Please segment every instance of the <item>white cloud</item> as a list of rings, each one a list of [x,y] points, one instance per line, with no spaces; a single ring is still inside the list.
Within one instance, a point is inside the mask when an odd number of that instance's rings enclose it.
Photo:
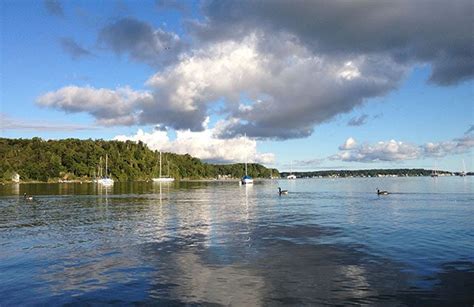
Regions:
[[[140,110],[140,106],[147,101],[151,99],[151,94],[144,92],[134,91],[128,87],[124,87],[113,90],[101,88],[97,89],[90,87],[67,86],[55,91],[49,92],[37,98],[37,103],[41,106],[49,107],[59,109],[69,113],[87,112],[97,119],[97,123],[105,126],[112,125],[130,125],[136,123]]]
[[[460,138],[452,139],[454,140],[435,143],[431,142],[424,144],[421,148],[423,152],[424,156],[441,157],[451,154],[459,154],[467,152],[474,146],[474,134],[469,134]]]
[[[188,154],[206,161],[215,162],[244,162],[247,158],[249,162],[253,162],[267,164],[274,162],[275,156],[271,153],[261,153],[257,152],[257,141],[244,137],[240,137],[229,139],[220,139],[216,137],[214,132],[216,128],[210,129],[205,126],[205,130],[198,132],[193,132],[189,130],[180,130],[176,131],[176,139],[172,140],[170,139],[167,131],[160,131],[156,130],[150,133],[145,132],[139,128],[137,134],[129,136],[123,135],[118,135],[113,139],[121,141],[131,140],[136,142],[141,141],[146,144],[150,149],[181,154]]]
[[[146,106],[146,110],[141,117],[142,122],[150,123],[157,120],[161,123],[176,129],[202,130],[201,124],[208,115],[208,107],[221,98],[225,98],[227,106],[238,107],[241,92],[246,91],[255,95],[257,91],[253,82],[256,79],[262,79],[265,73],[262,69],[262,58],[254,49],[255,37],[250,37],[241,43],[231,42],[218,43],[204,48],[195,50],[187,55],[183,55],[178,63],[150,77],[146,84],[153,89],[154,103]]]
[[[348,112],[368,98],[380,95],[394,88],[405,71],[405,67],[377,56],[364,56],[352,57],[341,66],[342,59],[312,53],[292,36],[281,34],[274,37],[268,37],[258,32],[252,32],[239,41],[226,40],[210,44],[181,57],[181,61],[163,71],[158,72],[148,80],[147,84],[153,88],[157,108],[143,113],[145,123],[158,118],[167,125],[179,129],[196,127],[206,116],[212,103],[221,99],[225,105],[224,109],[230,122],[223,136],[232,137],[246,133],[251,136],[262,138],[275,138],[282,139],[307,136],[311,134],[314,125],[328,120],[340,113]],[[179,113],[185,116],[181,119],[166,115]],[[243,94],[249,99],[244,103],[240,101]]]
[[[341,152],[330,157],[331,160],[339,160],[351,162],[368,162],[391,161],[396,161],[416,159],[420,156],[420,149],[415,145],[394,140],[377,142],[376,144],[363,144],[356,146],[355,139],[349,138],[344,145],[340,146]]]
[[[345,143],[340,146],[339,147],[340,150],[347,150],[354,149],[357,144],[356,140],[354,138],[350,137],[345,141]]]
[[[349,61],[344,64],[343,68],[340,69],[338,73],[338,76],[344,79],[349,80],[356,79],[354,78],[360,77],[361,74],[358,68],[350,61]]]
[[[350,162],[365,162],[396,161],[409,160],[433,157],[441,157],[469,152],[474,146],[474,135],[470,134],[453,140],[436,143],[431,142],[421,145],[417,145],[394,140],[386,141],[381,141],[374,144],[366,144],[357,145],[356,141],[352,138],[348,138],[344,144],[339,147],[340,152],[328,158],[332,160],[338,160]]]

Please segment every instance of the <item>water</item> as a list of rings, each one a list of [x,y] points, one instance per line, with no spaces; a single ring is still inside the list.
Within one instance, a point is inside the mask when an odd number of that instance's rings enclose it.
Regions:
[[[0,186],[0,306],[40,304],[47,305],[78,304],[151,304],[174,305],[192,304],[243,305],[347,305],[352,304],[391,305],[443,305],[472,306],[474,302],[474,177],[440,177],[434,178],[372,178],[288,180],[259,182],[252,186],[240,186],[236,183],[203,182],[162,184],[144,183],[121,183],[109,189],[99,188],[91,184],[28,184]],[[376,187],[394,192],[388,196],[376,196]],[[278,196],[277,186],[290,190],[290,195]],[[35,195],[34,201],[25,201],[20,197],[25,193]]]

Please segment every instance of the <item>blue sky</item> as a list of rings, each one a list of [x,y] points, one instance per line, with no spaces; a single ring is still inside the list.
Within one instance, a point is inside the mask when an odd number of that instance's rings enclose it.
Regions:
[[[253,2],[161,1],[103,1],[2,1],[1,6],[1,136],[11,138],[90,138],[143,140],[153,149],[189,153],[209,161],[230,162],[248,159],[287,171],[292,163],[294,170],[424,167],[461,171],[463,159],[469,171],[474,171],[473,149],[474,145],[473,69],[472,25],[474,13],[470,1],[458,1],[452,6],[438,2],[401,2],[397,4],[326,2],[298,3],[288,9],[289,1]]]

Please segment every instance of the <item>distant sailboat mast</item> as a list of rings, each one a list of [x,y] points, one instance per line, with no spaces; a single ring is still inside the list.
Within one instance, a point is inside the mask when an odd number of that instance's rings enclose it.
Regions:
[[[287,179],[296,179],[296,175],[293,175],[292,172],[292,161],[290,161],[290,173],[287,177]]]
[[[248,174],[247,165],[247,158],[245,161],[245,176],[249,175]]]
[[[108,178],[108,169],[107,171],[108,165],[108,156],[106,153],[105,171],[105,178]]]
[[[102,155],[100,158],[99,167],[99,171],[98,169],[99,174],[99,178],[100,178],[104,177],[101,175],[103,175],[102,168]]]
[[[163,152],[159,151],[159,177],[157,178],[153,178],[151,179],[155,182],[170,182],[174,181],[174,178],[170,177],[169,170],[169,163],[168,166],[168,176],[166,177],[162,177],[162,153]]]
[[[105,168],[105,175],[103,178],[102,173],[102,157],[100,157],[99,174],[100,178],[96,181],[100,184],[106,186],[110,186],[114,184],[114,180],[111,178],[109,178],[108,171],[108,156],[106,153]]]
[[[248,153],[246,153],[245,162],[245,175],[241,180],[241,184],[253,184],[253,180],[251,176],[248,176],[248,168],[247,164],[248,158]],[[244,134],[245,139],[246,138],[246,134]]]
[[[162,154],[160,150],[159,155],[159,178],[162,178]]]

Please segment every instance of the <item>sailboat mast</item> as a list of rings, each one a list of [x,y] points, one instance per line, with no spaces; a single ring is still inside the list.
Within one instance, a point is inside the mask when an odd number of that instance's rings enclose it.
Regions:
[[[159,163],[159,176],[161,179],[162,175],[162,154],[160,150]]]
[[[245,176],[249,175],[247,173],[247,165],[248,155],[246,155],[245,166]],[[245,139],[246,137],[246,132],[244,135]]]
[[[108,169],[107,171],[108,165],[108,156],[106,153],[106,159],[105,172],[105,176],[107,179],[108,175]]]

